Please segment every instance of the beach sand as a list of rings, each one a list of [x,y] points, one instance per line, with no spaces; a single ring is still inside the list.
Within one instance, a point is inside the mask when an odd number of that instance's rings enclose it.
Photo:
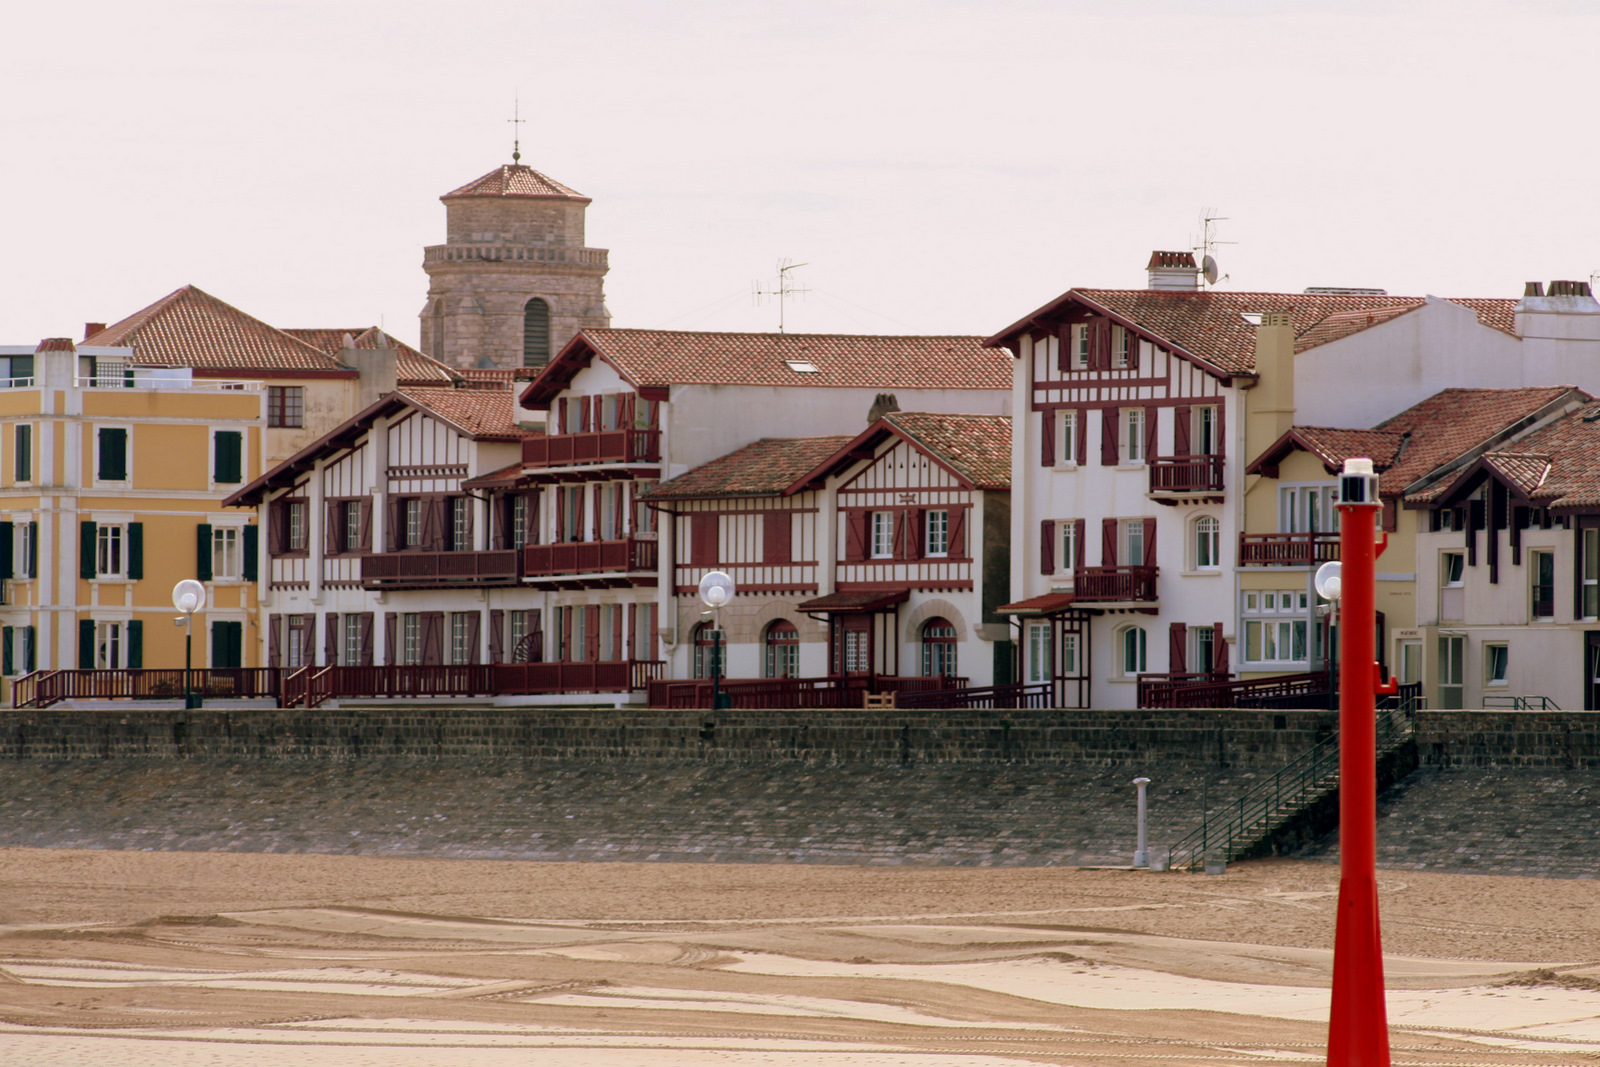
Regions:
[[[496,862],[317,855],[0,849],[0,1061],[11,1067],[39,1064],[332,1064],[749,1065],[877,1065],[1322,1063],[1338,868],[1285,859],[1236,864],[1223,876],[1102,869]],[[1600,1064],[1600,882],[1380,871],[1392,1055],[1396,1064]]]

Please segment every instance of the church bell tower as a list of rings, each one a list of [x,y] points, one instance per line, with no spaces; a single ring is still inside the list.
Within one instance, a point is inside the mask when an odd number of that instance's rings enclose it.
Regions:
[[[608,326],[610,315],[604,303],[603,282],[608,269],[608,250],[585,247],[585,210],[592,200],[527,166],[513,162],[441,196],[447,214],[447,243],[424,249],[424,269],[429,278],[428,298],[421,315],[421,351],[449,365],[462,368],[538,368],[546,365],[581,328]]]

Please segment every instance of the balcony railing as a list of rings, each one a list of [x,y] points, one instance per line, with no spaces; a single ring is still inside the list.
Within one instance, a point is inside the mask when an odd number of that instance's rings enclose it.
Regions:
[[[1148,462],[1149,474],[1149,492],[1154,493],[1220,493],[1224,491],[1224,457],[1215,455],[1190,455],[1184,456],[1151,457]]]
[[[1339,536],[1336,532],[1298,532],[1255,534],[1245,533],[1240,535],[1239,562],[1241,566],[1312,566],[1340,559]]]
[[[864,707],[867,694],[941,692],[965,688],[967,678],[958,676],[906,677],[852,675],[811,678],[751,679],[723,679],[718,685],[734,709],[831,709]],[[683,681],[652,681],[647,690],[647,703],[650,707],[676,709],[710,709],[712,705],[712,682],[706,679]]]
[[[1327,708],[1330,694],[1330,674],[1323,671],[1237,680],[1227,677],[1204,677],[1194,680],[1184,675],[1143,675],[1139,677],[1139,706],[1146,708],[1192,708],[1215,709],[1258,708]]]
[[[583,464],[608,463],[654,463],[660,461],[660,431],[647,429],[612,430],[556,434],[523,439],[522,461],[525,467],[560,467]]]
[[[361,558],[361,582],[367,588],[402,587],[514,585],[521,579],[520,554],[514,550],[434,552],[403,552],[371,554]]]
[[[663,673],[662,661],[623,661],[498,664],[327,666],[304,668],[290,677],[303,680],[303,684],[284,684],[284,706],[318,707],[332,699],[390,699],[615,692],[643,689]]]
[[[1076,601],[1120,602],[1153,601],[1157,599],[1157,567],[1136,566],[1078,567],[1074,573],[1074,593]]]
[[[526,546],[523,550],[523,576],[530,578],[577,574],[634,572],[656,572],[658,558],[656,540],[629,539],[611,541],[573,542]]]
[[[17,708],[44,708],[69,699],[178,699],[185,693],[185,671],[181,668],[120,668],[116,669],[71,669],[36,671],[16,679],[13,685],[13,706]],[[276,698],[280,690],[280,671],[273,668],[195,668],[188,672],[188,689],[204,698],[229,699]]]

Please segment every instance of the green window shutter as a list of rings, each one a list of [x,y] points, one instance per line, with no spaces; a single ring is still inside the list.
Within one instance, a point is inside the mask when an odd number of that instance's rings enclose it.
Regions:
[[[32,448],[31,425],[18,425],[15,432],[14,463],[15,481],[33,481]]]
[[[79,669],[93,669],[95,665],[95,651],[94,647],[95,633],[95,625],[92,619],[84,619],[79,621]]]
[[[0,651],[3,651],[3,664],[0,664],[0,673],[9,676],[15,673],[15,660],[13,652],[14,628],[10,626],[5,626],[0,634]]]
[[[259,527],[255,525],[247,525],[243,531],[243,576],[245,580],[254,582],[258,580],[259,571],[258,567]]]
[[[130,580],[143,579],[142,541],[142,523],[135,522],[128,525],[128,562],[127,575]]]
[[[10,579],[15,577],[14,570],[14,524],[10,522],[0,522],[0,579]]]
[[[38,550],[39,546],[38,533],[38,523],[35,519],[28,523],[29,528],[28,557],[26,563],[26,578],[34,579],[38,577]]]
[[[102,481],[127,481],[127,430],[122,428],[102,428],[98,430],[99,442],[99,460],[98,479]]]
[[[236,484],[242,481],[242,433],[237,431],[218,431],[214,436],[214,482],[221,484]]]
[[[132,620],[127,625],[128,638],[127,667],[132,668],[142,668],[142,620]]]
[[[23,673],[33,673],[36,669],[36,649],[37,645],[36,630],[35,626],[29,625],[21,629],[24,642],[23,649],[23,660],[22,667]]]
[[[202,582],[213,580],[212,563],[212,525],[204,523],[197,525],[196,546],[196,578]]]
[[[97,527],[94,521],[82,521],[80,525],[80,578],[91,579],[96,577],[96,559]]]

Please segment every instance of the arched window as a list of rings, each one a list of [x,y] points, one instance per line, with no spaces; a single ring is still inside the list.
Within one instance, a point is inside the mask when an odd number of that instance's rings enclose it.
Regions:
[[[1200,516],[1192,523],[1193,539],[1193,560],[1195,569],[1211,570],[1220,568],[1220,521],[1213,516]]]
[[[542,367],[550,363],[551,353],[550,324],[550,306],[544,299],[535,297],[527,301],[524,308],[524,339],[523,366]]]
[[[1116,643],[1120,676],[1131,677],[1146,671],[1146,630],[1137,626],[1130,626],[1118,631]]]
[[[922,649],[922,673],[924,677],[951,676],[957,674],[957,635],[955,627],[943,617],[935,617],[924,624],[921,635]]]
[[[692,674],[695,679],[710,679],[715,653],[714,631],[711,622],[700,622],[692,631],[693,653]]]
[[[780,619],[774,622],[767,628],[765,638],[765,676],[769,678],[788,678],[798,676],[798,631],[790,621]]]

